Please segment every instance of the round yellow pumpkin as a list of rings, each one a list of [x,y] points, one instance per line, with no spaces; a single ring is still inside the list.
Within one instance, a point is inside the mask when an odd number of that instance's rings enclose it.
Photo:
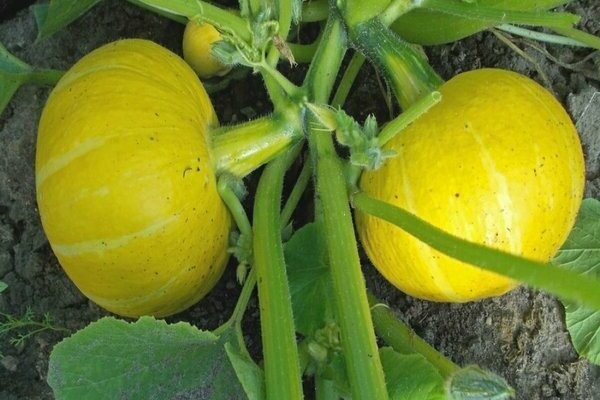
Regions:
[[[231,68],[222,64],[211,54],[211,48],[214,43],[221,40],[221,36],[217,29],[212,25],[208,23],[200,23],[190,20],[186,26],[183,37],[183,54],[185,60],[202,79],[225,75]]]
[[[447,232],[468,240],[540,261],[548,261],[564,242],[573,225],[582,198],[584,183],[584,164],[581,145],[575,128],[567,113],[551,94],[532,80],[512,72],[496,69],[482,69],[460,74],[441,86],[442,101],[387,144],[385,148],[395,150],[398,154],[378,170],[364,173],[360,181],[360,188],[372,196],[405,209]],[[387,280],[406,293],[419,298],[436,301],[464,302],[503,294],[516,286],[516,281],[454,260],[432,249],[393,225],[382,220],[359,213],[357,219],[359,236],[370,259]]]
[[[53,250],[66,273],[86,296],[107,310],[125,316],[155,315],[164,316],[181,311],[199,300],[212,288],[221,275],[227,260],[228,235],[231,223],[230,216],[217,192],[215,173],[208,146],[208,128],[218,123],[209,98],[195,74],[181,58],[151,41],[132,39],[110,43],[85,56],[68,71],[53,90],[43,111],[39,127],[36,158],[37,200],[43,226]]]

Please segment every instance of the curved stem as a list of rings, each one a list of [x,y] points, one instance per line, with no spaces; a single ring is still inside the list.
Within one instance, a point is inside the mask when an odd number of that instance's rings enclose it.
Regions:
[[[332,101],[331,106],[334,107],[342,106],[347,98],[349,94],[353,84],[365,61],[365,58],[360,52],[354,53],[350,62],[347,68],[342,77],[339,85]]]
[[[437,251],[461,261],[517,280],[560,297],[592,308],[600,311],[600,279],[588,275],[584,276],[549,263],[543,263],[527,259],[458,238],[430,224],[407,211],[371,197],[364,193],[358,193],[353,196],[353,203],[356,209],[389,222],[397,226]]]
[[[281,213],[282,229],[287,226],[290,220],[292,215],[298,204],[312,176],[312,164],[309,162],[305,162],[299,176],[298,177],[296,183],[291,192],[287,200]]]
[[[222,127],[211,131],[211,154],[218,173],[227,173],[240,178],[245,176],[273,158],[290,145],[302,137],[302,132],[299,119],[278,114],[268,117],[264,117],[238,125]]]
[[[442,98],[441,93],[437,91],[434,91],[429,94],[421,98],[397,117],[385,125],[377,138],[379,146],[383,146],[409,125],[419,118],[435,105],[440,102]]]
[[[250,43],[252,39],[247,23],[243,18],[203,0],[183,1],[157,0],[135,0],[140,6],[145,5],[149,9],[154,10],[158,13],[168,13],[174,15],[186,16],[189,19],[200,16],[205,20],[221,29],[230,31],[243,40]]]
[[[301,63],[309,63],[313,58],[317,48],[320,41],[320,38],[309,44],[287,43],[287,45],[292,53],[296,62]]]
[[[447,378],[457,371],[460,367],[455,364],[421,338],[408,326],[396,317],[389,307],[377,299],[370,293],[368,293],[369,302],[371,306],[371,313],[377,335],[396,351],[402,353],[418,353],[425,357],[428,361],[438,369],[443,378]]]
[[[328,18],[329,12],[329,6],[327,0],[313,0],[303,5],[302,14],[302,21],[300,21],[304,23],[322,21]]]
[[[299,147],[290,150],[269,164],[264,171],[259,182],[255,198],[254,235],[254,267],[257,275],[259,300],[261,313],[261,323],[267,399],[272,400],[288,399],[293,400],[302,400],[302,389],[301,376],[289,288],[286,272],[281,234],[280,204],[284,173],[297,155]]]

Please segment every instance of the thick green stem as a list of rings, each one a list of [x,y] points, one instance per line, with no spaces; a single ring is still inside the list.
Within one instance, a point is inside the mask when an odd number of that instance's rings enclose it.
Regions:
[[[390,84],[402,108],[406,109],[425,95],[437,89],[444,82],[427,62],[424,56],[413,46],[405,42],[382,23],[378,17],[350,28],[352,39],[356,47],[381,70]]]
[[[588,275],[584,276],[549,263],[543,263],[534,261],[458,238],[430,224],[405,210],[373,198],[364,193],[356,193],[353,198],[353,204],[360,211],[382,219],[395,225],[434,249],[457,260],[518,280],[567,300],[569,300],[600,311],[600,279]]]
[[[245,176],[260,166],[272,159],[283,150],[302,137],[301,123],[299,115],[295,117],[293,112],[285,114],[275,114],[270,117],[264,117],[238,125],[222,127],[211,131],[212,156],[218,173],[227,173],[240,178]]]
[[[333,294],[336,306],[336,316],[340,327],[342,344],[353,398],[386,400],[388,396],[366,294],[366,287],[360,264],[342,162],[336,154],[331,135],[311,129],[309,133],[310,148],[315,161],[316,187],[322,211],[321,216],[326,239],[334,290]],[[336,14],[330,16],[323,39],[307,76],[306,86],[308,90],[310,100],[316,103],[326,103],[329,98],[335,77],[340,66],[345,50],[345,33]]]
[[[371,312],[375,328],[377,335],[396,351],[402,353],[418,353],[426,358],[431,364],[435,366],[445,379],[450,376],[460,368],[417,335],[413,330],[395,316],[388,306],[382,303],[369,292],[368,296],[371,307]]]
[[[299,400],[303,398],[301,376],[289,288],[285,265],[281,233],[280,205],[284,173],[298,153],[298,148],[290,150],[269,164],[264,171],[257,188],[254,211],[254,268],[257,274],[259,300],[261,315],[261,323],[267,400]]]

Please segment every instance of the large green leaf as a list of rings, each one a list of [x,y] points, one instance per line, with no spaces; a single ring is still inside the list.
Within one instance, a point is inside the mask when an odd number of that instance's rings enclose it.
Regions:
[[[38,25],[38,39],[44,39],[56,33],[81,16],[95,5],[101,0],[51,0],[49,4],[44,4],[37,6],[34,10],[36,21]]]
[[[286,262],[296,329],[304,335],[309,336],[322,327],[331,319],[332,311],[331,293],[333,293],[333,288],[327,260],[327,251],[322,233],[316,223],[310,223],[298,230],[286,244],[284,250]]]
[[[202,6],[197,0],[135,0],[133,1],[139,5],[144,4],[152,9],[159,10],[172,15],[176,15],[190,17],[195,15],[202,14]]]
[[[575,225],[566,242],[553,260],[564,267],[583,274],[600,276],[600,202],[594,199],[585,199],[582,205]],[[564,301],[566,312],[566,324],[574,346],[579,354],[585,357],[595,364],[600,365],[600,311],[595,311],[571,302]]]
[[[8,285],[4,282],[0,281],[0,293],[1,293],[7,289],[8,287]]]
[[[401,354],[388,347],[380,349],[380,354],[383,368],[385,373],[386,383],[391,400],[441,400],[446,399],[444,384],[444,380],[435,367],[421,355],[417,354]]]
[[[20,86],[28,80],[29,74],[33,71],[30,66],[14,56],[0,43],[0,115],[8,103],[13,95]]]
[[[110,317],[97,321],[55,346],[50,357],[48,381],[57,399],[74,400],[87,399],[108,400],[121,399],[160,400],[189,398],[223,400],[246,399],[244,391],[229,360],[222,341],[211,332],[201,331],[186,323],[169,324],[151,317],[143,317],[133,324]]]

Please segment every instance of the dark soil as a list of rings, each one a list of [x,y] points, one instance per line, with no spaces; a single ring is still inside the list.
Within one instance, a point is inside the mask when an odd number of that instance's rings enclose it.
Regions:
[[[522,287],[503,297],[469,304],[436,304],[407,297],[387,284],[365,260],[365,272],[369,286],[424,338],[460,365],[477,364],[503,376],[516,388],[519,399],[600,399],[600,369],[577,357],[565,328],[563,307],[554,297]],[[37,121],[50,89],[28,86],[19,91],[0,119],[0,279],[10,286],[0,297],[0,312],[21,315],[30,307],[38,319],[48,312],[56,325],[74,331],[107,314],[82,296],[62,271],[51,251],[41,227],[35,204],[33,167]],[[427,49],[432,63],[445,79],[463,70],[485,67],[504,67],[530,76],[547,85],[565,105],[577,123],[586,150],[588,177],[586,196],[600,198],[600,56],[578,64],[590,51],[554,46],[540,46],[559,61],[560,65],[522,41],[515,42],[538,66],[518,55],[488,31],[457,43]],[[136,8],[123,1],[105,0],[84,17],[50,39],[37,43],[35,24],[31,8],[26,8],[0,25],[0,41],[13,53],[36,66],[66,69],[82,56],[100,45],[124,37],[149,38],[179,53],[182,26]],[[0,399],[52,399],[52,392],[45,382],[49,351],[66,334],[59,332],[43,332],[16,349],[4,335],[0,341]],[[268,112],[270,106],[258,77],[232,83],[229,88],[213,96],[218,115],[223,122],[240,121]],[[212,329],[228,318],[239,292],[232,264],[218,285],[202,302],[170,320],[184,319],[204,329]],[[367,65],[360,76],[347,109],[360,119],[372,112],[382,121],[389,115],[375,73]],[[600,35],[600,4],[595,0],[575,1],[569,8],[583,17],[582,27],[589,32]],[[247,317],[246,331],[250,348],[259,352],[260,342],[257,306],[253,298]]]

